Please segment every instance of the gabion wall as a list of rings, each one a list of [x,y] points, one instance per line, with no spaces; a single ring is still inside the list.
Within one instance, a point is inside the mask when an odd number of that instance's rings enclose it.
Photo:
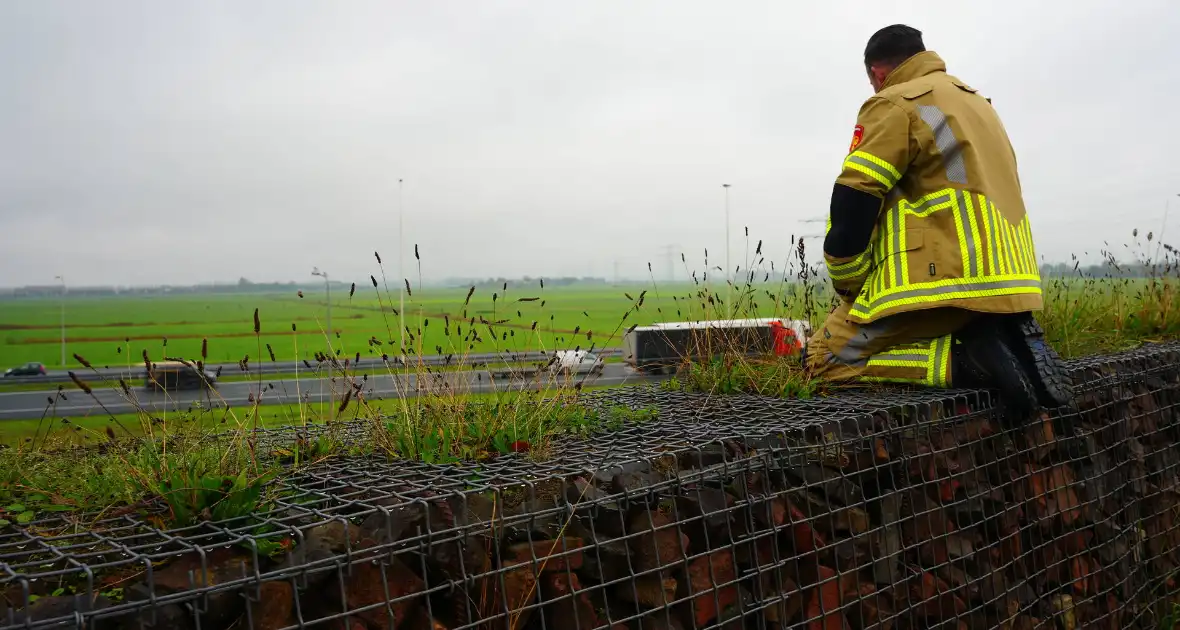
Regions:
[[[581,629],[800,628],[827,630],[874,628],[1170,628],[1180,556],[1180,409],[1180,345],[1160,345],[1070,365],[1080,393],[1074,405],[1027,424],[1011,427],[987,392],[881,390],[810,401],[704,396],[649,388],[606,390],[592,402],[659,407],[659,418],[596,439],[559,444],[556,457],[540,464],[516,455],[477,465],[443,466],[373,459],[337,459],[283,478],[277,509],[254,517],[164,532],[131,515],[109,518],[83,531],[57,520],[0,532],[0,628],[337,629]],[[285,551],[268,556],[259,552],[260,540],[280,541]],[[51,594],[67,581],[78,594]]]

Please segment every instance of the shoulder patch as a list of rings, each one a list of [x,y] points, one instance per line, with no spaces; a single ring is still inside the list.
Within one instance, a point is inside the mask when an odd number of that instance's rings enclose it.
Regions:
[[[864,132],[864,127],[861,125],[855,125],[854,132],[848,153],[852,153],[858,147],[862,140]]]

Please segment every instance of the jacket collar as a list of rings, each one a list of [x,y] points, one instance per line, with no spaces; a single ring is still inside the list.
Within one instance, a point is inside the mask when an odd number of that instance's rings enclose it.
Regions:
[[[924,51],[909,58],[895,68],[886,78],[883,84],[882,89],[897,85],[937,72],[946,72],[945,62],[933,51]]]

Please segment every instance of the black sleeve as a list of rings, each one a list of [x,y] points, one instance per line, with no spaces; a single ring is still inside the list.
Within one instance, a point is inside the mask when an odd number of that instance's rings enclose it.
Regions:
[[[861,253],[867,249],[883,200],[871,194],[840,184],[835,184],[831,200],[830,215],[831,225],[824,242],[824,252],[832,257],[839,258],[851,257]]]

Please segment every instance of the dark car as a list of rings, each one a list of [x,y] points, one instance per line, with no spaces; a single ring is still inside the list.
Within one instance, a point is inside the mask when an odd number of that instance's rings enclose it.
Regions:
[[[4,377],[36,376],[45,375],[47,370],[43,364],[36,362],[31,362],[23,365],[5,370]]]
[[[152,364],[150,369],[145,370],[145,387],[154,390],[167,390],[171,391],[187,389],[199,389],[203,387],[212,388],[216,386],[217,377],[215,373],[191,364],[175,361],[170,361]]]

